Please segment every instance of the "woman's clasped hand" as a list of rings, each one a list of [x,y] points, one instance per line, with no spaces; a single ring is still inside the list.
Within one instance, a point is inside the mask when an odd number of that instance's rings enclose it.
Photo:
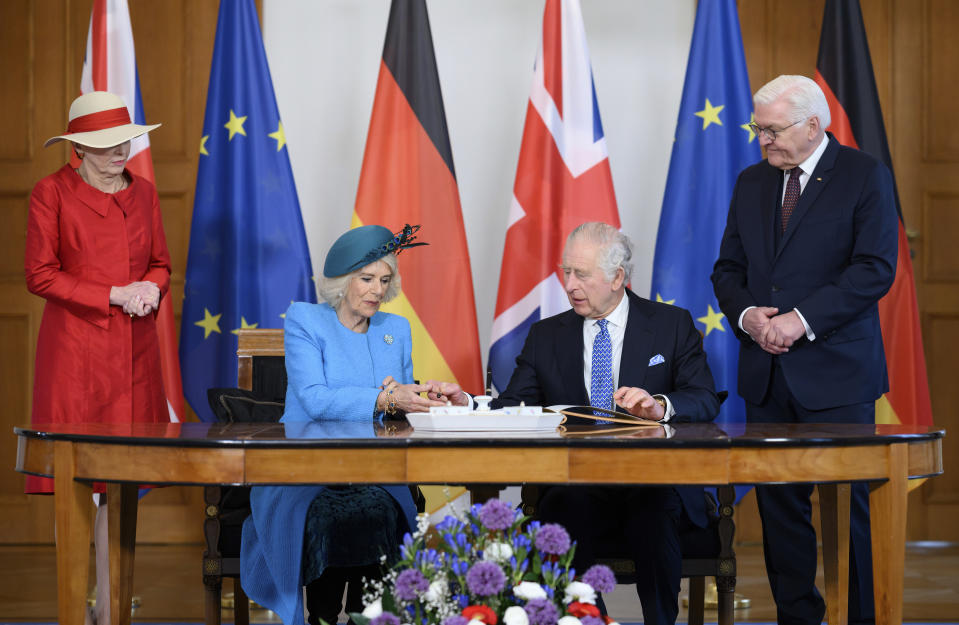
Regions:
[[[160,289],[156,283],[149,281],[137,281],[121,287],[111,287],[109,304],[122,307],[123,312],[132,316],[145,316],[156,311],[159,305],[160,295]]]

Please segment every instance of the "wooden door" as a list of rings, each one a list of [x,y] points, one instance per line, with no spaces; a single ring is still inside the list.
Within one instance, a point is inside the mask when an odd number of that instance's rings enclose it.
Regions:
[[[23,496],[23,477],[12,471],[16,452],[12,426],[29,422],[33,377],[33,357],[44,301],[27,293],[22,269],[29,193],[37,180],[59,168],[68,158],[69,143],[64,142],[44,150],[42,141],[65,130],[69,105],[78,92],[92,0],[5,0],[0,3],[0,58],[4,58],[0,84],[0,214],[4,226],[0,231],[0,393],[4,404],[0,414],[0,455],[4,467],[0,474],[0,541],[7,543],[53,542],[52,497]],[[151,137],[152,153],[167,239],[173,262],[171,297],[179,321],[198,153],[218,8],[217,0],[129,0],[146,121],[164,123]],[[142,542],[195,542],[201,539],[202,497],[197,488],[176,487],[157,490],[141,500],[138,537]]]

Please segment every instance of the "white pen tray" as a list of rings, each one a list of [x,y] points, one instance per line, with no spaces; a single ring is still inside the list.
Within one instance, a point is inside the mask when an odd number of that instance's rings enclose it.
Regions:
[[[547,413],[525,415],[521,414],[508,414],[498,411],[470,412],[459,414],[408,413],[406,417],[416,431],[453,432],[541,432],[555,430],[565,418],[563,414]]]
[[[539,440],[562,437],[565,430],[562,425],[556,428],[541,430],[505,430],[501,429],[480,431],[436,430],[414,429],[409,438],[418,439],[473,439],[494,440],[517,439],[527,440],[532,438]]]

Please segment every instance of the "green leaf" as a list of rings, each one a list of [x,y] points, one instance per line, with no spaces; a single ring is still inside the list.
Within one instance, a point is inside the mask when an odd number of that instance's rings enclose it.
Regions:
[[[348,615],[351,621],[356,625],[368,625],[371,620],[365,616],[361,613],[350,612]],[[321,623],[324,625],[329,625],[325,621],[321,619]]]
[[[396,599],[390,591],[386,591],[381,599],[381,603],[383,611],[387,611],[395,614],[398,612]]]

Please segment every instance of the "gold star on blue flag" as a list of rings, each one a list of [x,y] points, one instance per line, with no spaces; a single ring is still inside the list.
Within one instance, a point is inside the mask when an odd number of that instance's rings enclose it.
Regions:
[[[282,316],[291,300],[316,302],[309,252],[287,149],[282,150],[286,140],[274,94],[254,0],[221,1],[211,70],[204,124],[200,140],[200,154],[192,226],[187,262],[180,343],[180,355],[185,399],[202,420],[213,420],[207,401],[207,388],[237,385],[236,329],[254,327],[282,327]]]
[[[705,100],[705,109],[695,112],[694,115],[700,117],[702,120],[702,129],[704,130],[708,128],[710,124],[715,124],[722,127],[722,122],[719,116],[725,105],[720,105],[716,106],[712,105],[708,97]]]
[[[713,293],[710,277],[725,227],[729,203],[735,180],[742,169],[761,160],[758,141],[750,141],[743,121],[752,119],[752,103],[735,0],[702,0],[698,6],[658,232],[654,261],[651,294],[667,294],[676,305],[691,311],[697,327],[704,335],[703,343],[717,390],[729,391],[729,398],[723,403],[718,421],[723,424],[745,421],[745,406],[737,391],[738,338],[729,326],[738,320],[723,317]],[[689,184],[693,175],[697,184]]]

